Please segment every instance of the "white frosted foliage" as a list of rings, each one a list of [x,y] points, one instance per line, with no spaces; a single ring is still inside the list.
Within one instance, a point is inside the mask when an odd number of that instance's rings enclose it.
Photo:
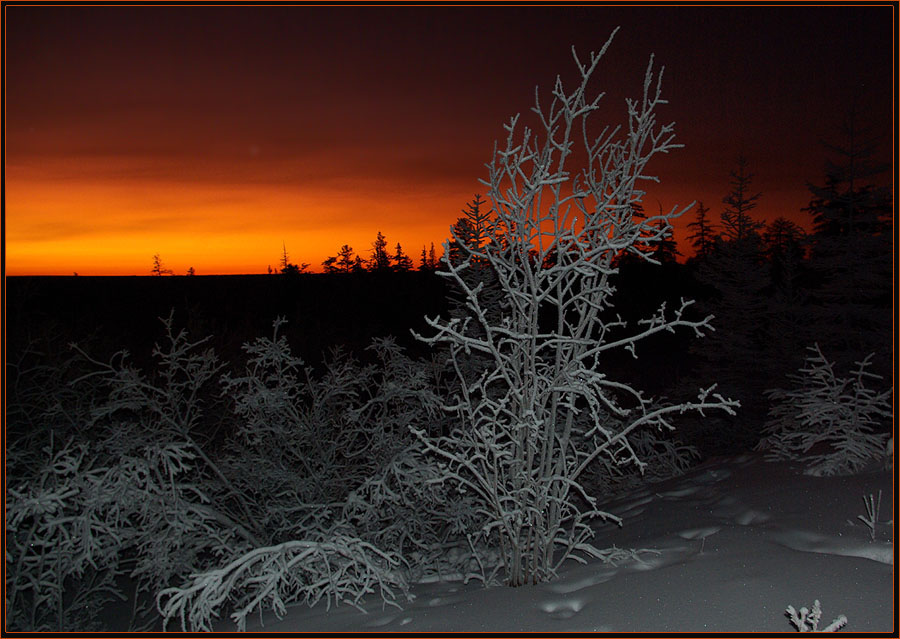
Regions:
[[[701,336],[712,318],[688,319],[689,300],[669,311],[663,304],[654,315],[631,328],[610,310],[618,257],[630,252],[652,261],[638,246],[665,238],[671,228],[671,220],[688,209],[642,218],[632,213],[643,195],[642,182],[657,179],[644,172],[650,158],[676,148],[672,124],[658,125],[655,110],[664,103],[651,58],[639,100],[627,100],[627,125],[595,131],[591,118],[604,94],[588,97],[590,79],[613,37],[585,64],[575,55],[581,84],[567,93],[558,77],[548,103],[536,95],[537,132],[519,126],[519,115],[504,126],[508,134],[504,146],[496,146],[485,183],[493,210],[486,244],[469,243],[453,234],[464,260],[446,261],[444,275],[464,294],[466,316],[427,320],[435,334],[420,338],[433,345],[447,345],[461,389],[446,409],[459,415],[461,426],[445,436],[431,437],[416,431],[424,445],[446,463],[445,479],[473,496],[486,523],[481,532],[499,549],[509,585],[549,580],[565,559],[601,554],[589,542],[593,533],[587,522],[593,517],[607,517],[578,479],[600,457],[615,465],[644,465],[629,442],[629,434],[641,427],[671,429],[670,416],[689,410],[721,409],[731,412],[738,404],[706,388],[693,403],[660,404],[627,384],[611,379],[602,371],[605,353],[624,348],[637,357],[636,345],[646,337],[685,326]],[[483,278],[467,277],[471,271],[490,270],[490,292]],[[477,353],[478,370],[473,370],[470,354]]]
[[[891,403],[892,389],[877,391],[866,385],[881,378],[867,371],[874,353],[856,363],[856,368],[849,377],[839,377],[835,372],[834,367],[815,343],[803,367],[795,374],[788,376],[794,383],[792,390],[776,389],[766,392],[773,402],[766,430],[767,434],[757,448],[768,451],[770,459],[798,459],[807,463],[806,473],[812,475],[829,475],[858,472],[868,464],[882,459],[885,454],[885,443],[889,436],[886,432],[877,432],[877,428],[892,417]]]

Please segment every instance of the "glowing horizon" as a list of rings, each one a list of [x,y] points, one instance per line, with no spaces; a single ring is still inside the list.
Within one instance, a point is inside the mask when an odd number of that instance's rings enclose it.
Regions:
[[[4,5],[5,121],[5,272],[9,275],[149,275],[154,253],[176,274],[264,273],[279,263],[283,242],[293,264],[308,263],[314,273],[346,243],[365,260],[378,231],[386,236],[391,253],[398,241],[417,267],[422,246],[439,248],[474,193],[487,194],[481,183],[494,141],[506,137],[502,126],[517,112],[528,118],[536,84],[547,100],[558,73],[569,88],[575,74],[570,45],[585,59],[617,25],[622,27],[600,65],[598,89],[606,92],[596,121],[614,126],[625,122],[625,97],[638,97],[649,54],[665,69],[660,122],[675,121],[676,141],[686,147],[653,160],[647,170],[661,181],[648,186],[643,208],[649,213],[702,200],[716,223],[739,155],[748,157],[753,191],[763,192],[755,217],[768,222],[782,215],[808,229],[809,183],[822,184],[827,153],[819,142],[839,140],[841,119],[857,82],[868,85],[873,121],[883,129],[893,121],[890,55],[883,54],[893,32],[887,11],[809,8],[712,10],[700,7],[505,7],[75,6]],[[852,33],[845,40],[853,55],[835,51],[825,36],[837,27]],[[684,258],[692,253],[685,240],[691,211],[675,224],[675,239]],[[547,36],[509,47],[507,35],[539,32]]]

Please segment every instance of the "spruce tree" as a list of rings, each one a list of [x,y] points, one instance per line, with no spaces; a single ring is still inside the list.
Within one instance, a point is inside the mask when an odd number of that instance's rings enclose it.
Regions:
[[[703,260],[710,254],[714,247],[715,243],[715,233],[714,228],[707,216],[710,209],[704,206],[703,202],[700,201],[697,208],[695,221],[688,224],[688,228],[692,230],[692,234],[687,237],[691,244],[695,252],[695,258],[698,260]]]
[[[347,273],[352,272],[354,268],[354,255],[352,247],[346,244],[343,244],[339,251],[337,258],[337,266],[339,271]]]
[[[841,126],[843,140],[838,144],[825,144],[831,155],[825,166],[824,186],[807,185],[813,197],[806,211],[811,215],[814,229],[811,239],[811,266],[815,275],[812,295],[816,304],[816,323],[821,332],[817,341],[844,366],[873,352],[890,354],[892,287],[892,200],[890,188],[878,184],[889,165],[876,160],[878,139],[871,127],[865,125],[858,105],[854,104]],[[878,373],[887,373],[886,365],[876,356],[875,366],[885,366]]]
[[[391,259],[393,263],[393,270],[400,272],[406,272],[413,269],[413,261],[403,252],[401,244],[398,242],[395,248],[395,253]]]
[[[390,257],[387,251],[387,242],[385,237],[379,230],[376,239],[372,244],[372,250],[371,257],[368,263],[368,269],[373,272],[385,272],[391,270]]]
[[[739,242],[749,238],[764,227],[764,223],[753,219],[748,213],[757,206],[761,193],[750,195],[750,184],[754,175],[747,170],[748,160],[741,155],[738,159],[738,169],[730,173],[732,190],[722,201],[728,207],[721,213],[721,221],[724,237],[728,240],[735,240]]]

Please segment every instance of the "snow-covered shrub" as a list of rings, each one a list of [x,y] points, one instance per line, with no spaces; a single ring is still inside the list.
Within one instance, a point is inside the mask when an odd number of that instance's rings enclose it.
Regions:
[[[461,577],[465,580],[480,577],[479,557],[475,556],[468,537],[480,530],[484,522],[477,518],[473,497],[442,481],[442,470],[416,442],[400,453],[379,473],[371,477],[348,496],[340,518],[351,525],[360,536],[382,548],[391,548],[401,552],[408,562],[412,581],[435,578]],[[489,554],[486,548],[482,554]]]
[[[644,78],[642,99],[627,102],[627,127],[595,131],[589,119],[603,95],[588,99],[588,83],[611,39],[586,65],[575,57],[582,81],[572,93],[566,93],[558,77],[549,104],[538,101],[534,107],[543,141],[526,127],[517,138],[518,115],[508,123],[506,145],[495,149],[486,183],[493,210],[487,242],[476,246],[451,232],[464,260],[443,260],[446,270],[439,272],[464,294],[466,316],[426,320],[437,334],[419,338],[432,345],[448,345],[450,362],[460,381],[459,391],[444,407],[458,416],[459,425],[447,434],[434,437],[417,428],[416,433],[427,450],[442,459],[444,480],[474,497],[476,518],[485,520],[481,533],[501,555],[507,582],[512,585],[550,580],[564,560],[585,553],[599,558],[603,552],[590,545],[592,516],[609,517],[580,483],[582,474],[599,458],[644,467],[628,436],[638,428],[671,428],[668,416],[689,410],[722,409],[730,413],[739,403],[702,389],[696,402],[660,406],[629,385],[609,378],[602,368],[604,354],[613,349],[626,349],[636,356],[636,343],[650,335],[684,326],[702,335],[712,317],[692,321],[685,315],[691,302],[685,301],[669,315],[664,306],[630,333],[611,307],[618,258],[627,252],[652,261],[640,248],[669,236],[676,211],[646,218],[633,214],[643,195],[638,182],[654,178],[643,172],[651,157],[674,149],[672,125],[657,126],[655,111],[664,102],[650,63]],[[483,282],[466,277],[469,268],[489,268],[493,273],[488,295]],[[473,352],[481,357],[478,375],[469,375],[466,363]],[[614,430],[604,426],[610,416],[625,425]]]
[[[76,601],[94,624],[119,575],[128,575],[136,586],[132,620],[133,627],[149,622],[142,602],[149,602],[155,592],[218,560],[260,545],[246,516],[246,499],[234,489],[208,453],[209,421],[205,403],[215,398],[211,386],[220,367],[213,352],[199,349],[205,340],[191,343],[184,332],[174,333],[172,317],[163,320],[167,341],[153,349],[160,365],[148,375],[130,364],[124,351],[115,354],[108,363],[97,361],[75,347],[91,370],[71,383],[76,393],[87,389],[91,397],[90,410],[67,415],[81,422],[67,430],[78,438],[59,451],[51,445],[61,412],[48,413],[39,426],[49,433],[50,445],[38,450],[28,438],[11,447],[13,460],[7,477],[11,507],[7,512],[7,530],[11,539],[44,534],[46,541],[22,545],[10,575],[21,583],[65,585],[75,574],[86,591],[74,598],[67,589],[65,602]],[[60,630],[69,621],[59,612],[41,626]],[[19,595],[7,601],[14,615],[31,605]],[[55,506],[52,510],[29,511],[30,506],[48,501]]]
[[[837,377],[833,362],[828,362],[817,344],[812,347],[804,365],[797,373],[788,376],[795,384],[792,390],[774,389],[766,392],[773,404],[765,430],[767,436],[758,444],[757,449],[768,451],[768,457],[773,460],[792,459],[805,461],[807,467],[804,473],[812,475],[832,475],[858,472],[869,463],[883,459],[888,433],[875,431],[892,416],[891,403],[892,389],[874,391],[865,384],[881,377],[867,372],[873,353],[857,363],[850,377]]]
[[[279,328],[285,321],[280,318],[273,323],[273,335],[243,345],[249,357],[240,375],[222,375],[223,394],[231,398],[238,421],[235,439],[222,468],[247,501],[266,544],[225,559],[226,566],[196,573],[188,583],[161,591],[157,607],[167,620],[179,616],[184,627],[209,630],[211,619],[228,606],[236,609],[231,618],[242,628],[249,613],[269,605],[281,615],[287,602],[304,601],[311,606],[323,598],[330,603],[348,602],[354,604],[377,585],[385,602],[394,603],[397,589],[404,590],[409,568],[403,553],[430,548],[454,532],[452,501],[436,480],[440,474],[414,448],[416,441],[410,429],[434,430],[440,422],[439,400],[433,393],[435,366],[410,359],[391,338],[377,338],[370,347],[376,362],[365,366],[344,351],[334,349],[318,373],[294,355]]]
[[[822,613],[821,606],[819,600],[815,600],[812,610],[802,606],[798,612],[791,604],[786,608],[786,614],[791,622],[799,632],[836,632],[846,625],[848,621],[845,615],[840,615],[835,619],[826,627],[820,630],[818,626]]]
[[[234,411],[240,419],[233,448],[226,462],[229,477],[252,499],[251,509],[271,542],[306,536],[306,531],[324,530],[335,524],[348,494],[373,477],[381,474],[395,456],[413,441],[408,427],[426,425],[438,412],[438,400],[430,395],[426,368],[407,357],[391,338],[376,338],[370,348],[377,356],[377,364],[363,365],[341,349],[333,349],[320,374],[293,355],[285,338],[277,332],[285,320],[276,318],[272,338],[259,338],[243,346],[249,357],[242,376],[223,375],[223,392],[234,400]]]
[[[6,478],[6,615],[7,631],[71,631],[102,630],[97,624],[97,615],[107,602],[122,596],[114,579],[124,571],[119,553],[129,533],[115,518],[114,508],[105,485],[111,476],[111,469],[98,465],[88,445],[69,442],[61,447],[52,443],[42,451],[30,451],[14,446],[7,450],[7,458],[15,461],[18,468],[30,468],[30,472],[21,472]]]
[[[358,539],[336,536],[327,541],[289,541],[275,546],[258,548],[236,558],[221,568],[193,575],[186,585],[162,590],[157,597],[157,608],[166,620],[176,617],[180,620],[182,631],[212,631],[212,620],[219,616],[218,610],[227,605],[235,609],[231,616],[239,631],[245,631],[247,615],[269,605],[280,619],[286,612],[286,604],[303,600],[311,606],[324,598],[329,609],[332,604],[345,603],[358,607],[365,595],[378,591],[384,604],[397,606],[398,595],[406,595],[406,583],[400,570],[402,559],[398,554],[383,551]]]

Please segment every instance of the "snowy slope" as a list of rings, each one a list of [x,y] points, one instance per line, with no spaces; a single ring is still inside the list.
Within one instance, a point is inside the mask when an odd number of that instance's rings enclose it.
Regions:
[[[595,540],[596,546],[654,550],[616,563],[570,564],[556,582],[517,589],[502,587],[486,589],[477,583],[418,583],[411,589],[416,598],[402,609],[382,608],[378,596],[371,597],[365,614],[345,605],[336,608],[293,606],[281,621],[269,613],[248,620],[248,632],[332,632],[527,631],[553,634],[563,632],[673,632],[790,632],[794,629],[783,612],[789,604],[798,609],[820,599],[823,611],[820,628],[842,613],[850,620],[843,633],[892,631],[893,618],[893,510],[894,492],[891,472],[877,471],[850,477],[808,477],[799,464],[765,462],[758,454],[707,462],[680,478],[646,486],[608,504],[608,510],[624,519],[623,528],[600,523]],[[875,542],[868,527],[856,517],[866,514],[863,496],[883,492]],[[220,630],[235,629],[225,622]]]

